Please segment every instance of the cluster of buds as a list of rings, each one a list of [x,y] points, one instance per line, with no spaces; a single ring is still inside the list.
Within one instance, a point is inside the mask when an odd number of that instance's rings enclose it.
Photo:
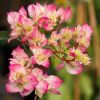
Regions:
[[[20,40],[21,44],[25,47],[27,46],[28,52],[24,52],[25,48],[22,49],[22,48],[18,46],[17,48],[13,50],[12,55],[13,56],[10,60],[9,71],[10,69],[9,80],[9,81],[6,86],[8,92],[15,92],[13,93],[19,92],[22,96],[26,96],[30,94],[33,91],[35,91],[35,94],[42,98],[43,94],[48,93],[60,94],[61,93],[57,90],[61,85],[63,81],[58,77],[54,75],[48,75],[46,71],[49,67],[50,66],[50,62],[49,58],[53,56],[54,55],[60,59],[61,63],[58,64],[57,69],[58,70],[65,67],[65,68],[69,73],[74,74],[78,74],[82,72],[84,65],[88,65],[90,63],[90,59],[87,54],[86,51],[90,44],[91,34],[92,34],[92,30],[90,26],[86,24],[74,28],[70,28],[66,27],[66,28],[61,27],[63,23],[71,19],[71,11],[70,7],[57,9],[57,7],[53,4],[46,5],[42,5],[38,3],[36,3],[36,5],[32,4],[28,6],[27,11],[22,6],[18,12],[9,12],[7,16],[8,23],[10,24],[12,32],[11,32],[9,41],[13,40],[11,39],[16,39]]]

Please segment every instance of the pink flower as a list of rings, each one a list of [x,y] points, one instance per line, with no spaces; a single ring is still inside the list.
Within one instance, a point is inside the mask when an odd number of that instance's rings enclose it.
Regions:
[[[8,92],[21,92],[19,93],[23,96],[27,95],[32,92],[37,85],[38,83],[38,81],[36,77],[30,73],[30,75],[29,75],[24,67],[20,65],[16,64],[13,64],[9,66],[10,71],[9,80],[9,81],[6,86]]]
[[[45,13],[45,9],[41,4],[37,3],[35,4],[37,5],[32,4],[28,6],[28,13],[31,18],[34,18],[32,19],[36,21],[40,18],[43,17],[44,13]]]
[[[51,19],[53,23],[53,26],[57,25],[58,18],[57,13],[57,9],[55,5],[54,4],[53,4],[46,5],[46,9],[45,7],[46,11],[45,10],[46,15],[45,13],[46,17],[47,17]]]
[[[54,12],[52,11],[56,11],[57,8],[55,4],[50,4],[46,6],[48,8],[45,10],[49,11]]]
[[[13,50],[12,54],[14,58],[21,58],[19,57],[24,58],[28,58],[28,56],[23,49],[18,46],[17,48]]]
[[[56,30],[55,32],[54,30],[51,34],[50,39],[49,37],[48,43],[53,45],[56,46],[58,45],[58,41],[60,37],[60,34],[57,34]]]
[[[92,29],[88,24],[84,24],[83,26],[82,24],[82,31],[81,29],[82,33],[82,38],[81,38],[79,43],[80,47],[83,52],[86,51],[84,48],[88,48],[90,44],[90,41],[92,33]]]
[[[43,74],[43,70],[38,68],[34,68],[32,71],[32,74],[36,77],[37,77],[39,83],[38,84],[36,87],[35,92],[41,99],[43,94],[48,92],[48,82],[45,80],[44,80],[46,76],[47,78],[47,74],[45,77],[45,74]]]
[[[60,40],[65,43],[70,41],[72,38],[72,30],[67,28],[62,28],[60,32]]]
[[[36,78],[37,76],[38,81],[44,78],[43,74],[43,70],[39,68],[36,68],[32,69],[32,73]]]
[[[90,45],[90,41],[92,33],[92,28],[87,24],[83,24],[85,25],[79,26],[76,28],[75,29],[74,31],[73,29],[73,35],[72,36],[74,41],[78,44],[78,48],[80,48],[82,52],[85,52],[89,46]]]
[[[85,32],[86,32],[86,34],[89,38],[92,34],[92,28],[86,23],[82,25],[82,31]]]
[[[23,6],[19,9],[19,14],[22,15],[27,16],[27,12]]]
[[[18,21],[19,27],[26,28],[30,26],[31,29],[31,26],[35,23],[33,21],[25,16],[21,15],[19,15]],[[32,26],[32,28],[33,28],[33,27]]]
[[[21,7],[19,11],[20,12],[11,12],[7,14],[7,18],[9,25],[10,23],[13,29],[14,27],[14,25],[15,27],[18,21],[19,15],[26,16],[27,16],[27,13],[25,9],[23,8],[25,7]]]
[[[10,72],[9,80],[12,82],[13,82],[20,79],[21,77],[23,80],[24,77],[27,73],[25,69],[25,68],[18,64],[12,64],[9,66]]]
[[[8,82],[6,85],[6,88],[8,92],[19,92],[22,96],[26,96],[30,94],[35,88],[38,83],[37,79],[35,78],[37,77],[32,76],[32,79],[31,79],[27,77],[26,76],[24,81],[20,81],[20,80],[12,82]],[[34,81],[33,82],[33,80],[34,80]]]
[[[32,4],[28,6],[28,11],[30,18],[31,16],[34,21],[39,23],[39,27],[41,27],[47,30],[48,31],[52,30],[53,28],[54,25],[55,27],[57,20],[57,15],[56,6],[52,4],[42,6],[41,4],[37,3],[35,4],[37,5]]]
[[[40,48],[31,48],[31,49],[33,53],[33,57],[32,58],[33,62],[37,62],[36,63],[45,67],[48,68],[50,64],[49,61],[49,59],[48,59],[51,55],[52,54],[51,50],[44,49]]]
[[[32,4],[28,6],[28,13],[31,18],[35,18],[36,17],[35,6],[36,5]]]
[[[39,82],[37,86],[36,87],[35,92],[41,99],[42,97],[42,95],[48,92],[48,93],[52,93],[59,94],[61,93],[57,90],[59,88],[62,83],[62,80],[56,76],[52,75],[48,76],[47,74],[43,74],[43,71],[42,70],[38,68],[34,68],[32,71],[33,75],[36,76]]]
[[[47,17],[43,17],[41,18],[40,18],[38,22],[39,26],[39,27],[43,28],[48,31],[51,31],[53,28],[54,23],[53,23],[51,19]]]
[[[36,87],[35,93],[41,98],[42,98],[43,94],[47,93],[48,89],[48,82],[43,80],[39,81],[39,83]]]
[[[15,48],[17,49],[14,49],[12,53],[13,57],[14,58],[10,58],[10,64],[19,64],[23,66],[23,67],[27,67],[27,68],[31,65],[31,61],[28,56],[24,51],[24,50],[19,47]]]
[[[47,44],[47,40],[44,34],[40,33],[40,31],[36,28],[38,27],[34,27],[34,28],[30,36],[29,37],[28,39],[27,37],[27,41],[28,41],[30,46],[37,46],[42,47],[46,45]]]
[[[15,27],[18,20],[19,14],[18,12],[10,12],[7,14],[7,18],[8,22],[11,26],[11,28],[14,28]]]
[[[48,92],[56,94],[60,94],[61,93],[57,90],[61,85],[63,81],[58,77],[53,75],[48,76],[45,80],[49,83],[48,89]]]
[[[33,29],[33,27],[34,21],[28,18],[27,17],[27,13],[25,9],[23,8],[25,7],[21,7],[19,11],[20,12],[11,12],[7,14],[8,23],[11,25],[12,30],[11,35],[11,39],[10,37],[9,41],[16,38],[20,36],[22,38],[23,35],[24,37],[23,38],[27,37],[29,34]]]
[[[72,14],[71,8],[69,7],[67,7],[65,11],[66,13],[66,20],[69,20],[71,18]]]
[[[70,19],[72,14],[71,15],[72,11],[71,13],[71,8],[69,7],[65,9],[63,8],[59,8],[57,12],[57,15],[60,17],[61,21],[62,22],[63,22]]]

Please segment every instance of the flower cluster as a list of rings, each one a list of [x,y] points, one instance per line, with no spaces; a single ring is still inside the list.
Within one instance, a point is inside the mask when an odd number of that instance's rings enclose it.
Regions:
[[[11,39],[16,39],[20,40],[21,44],[25,47],[27,46],[28,52],[23,51],[26,48],[22,48],[18,46],[17,48],[13,50],[12,55],[13,56],[10,60],[10,64],[9,68],[10,72],[9,77],[9,81],[6,86],[8,92],[19,92],[22,96],[26,96],[30,94],[33,91],[35,91],[35,94],[39,96],[41,98],[44,93],[50,93],[61,94],[58,90],[62,83],[62,80],[58,77],[54,75],[48,75],[46,71],[47,68],[50,67],[50,60],[48,59],[54,55],[62,61],[58,64],[57,69],[58,70],[64,67],[69,73],[74,74],[78,74],[82,72],[84,65],[88,65],[90,62],[90,58],[89,58],[87,53],[86,52],[90,44],[90,42],[92,31],[91,27],[87,24],[85,24],[81,26],[80,25],[74,28],[67,28],[69,27],[64,28],[63,29],[62,24],[69,20],[70,20],[72,14],[71,12],[71,8],[69,7],[65,8],[67,9],[60,7],[62,8],[57,9],[57,7],[53,4],[46,5],[42,6],[41,4],[37,3],[36,4],[36,5],[32,4],[28,6],[27,11],[22,6],[18,12],[9,12],[7,15],[7,19],[9,24],[10,24],[12,32],[11,32],[9,41],[13,40]]]
[[[62,81],[62,80],[56,76],[52,75],[49,75],[48,77],[47,73],[43,73],[43,70],[37,67],[32,63],[34,61],[32,59],[28,57],[28,56],[24,51],[24,50],[19,47],[17,47],[12,53],[13,58],[10,59],[10,67],[9,65],[10,72],[9,77],[9,81],[6,86],[8,92],[19,92],[22,96],[26,96],[30,94],[34,89],[36,94],[37,95],[41,98],[43,94],[48,92],[53,93],[60,94],[60,92],[56,89],[61,85]],[[41,59],[46,59],[43,61],[47,62],[48,60],[48,59],[45,54],[45,57],[40,56],[42,57],[39,58],[37,54],[36,56],[37,60],[36,58],[37,63],[39,62],[40,66],[42,63],[43,65],[46,64],[42,61],[41,63]],[[41,53],[44,52],[44,53],[46,52],[48,53],[49,51],[42,50]],[[43,53],[42,55],[44,56]]]

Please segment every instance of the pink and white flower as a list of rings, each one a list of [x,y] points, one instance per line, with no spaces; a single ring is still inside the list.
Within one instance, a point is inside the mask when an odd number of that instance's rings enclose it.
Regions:
[[[52,53],[51,50],[38,48],[31,48],[31,49],[33,53],[33,58],[32,56],[33,64],[35,62],[40,65],[45,66],[43,67],[48,68],[50,66],[49,57],[50,57]]]
[[[60,40],[65,43],[70,41],[72,38],[72,30],[67,28],[63,28],[62,30],[61,28],[60,35]]]
[[[43,28],[48,31],[51,31],[53,28],[54,23],[53,22],[50,18],[46,17],[41,17],[43,18],[40,18],[38,22],[39,26],[39,27]]]
[[[57,14],[60,18],[61,22],[59,23],[66,21],[70,19],[72,15],[71,9],[72,8],[68,7],[65,9],[61,7],[61,8],[58,9]]]
[[[43,74],[43,71],[42,70],[38,68],[34,68],[32,71],[33,75],[35,75],[37,78],[39,82],[37,86],[36,87],[35,93],[41,98],[42,98],[43,94],[48,93],[60,94],[61,93],[57,90],[61,85],[63,81],[58,77],[53,75],[48,76],[47,74]]]
[[[31,34],[27,39],[28,43],[29,41],[30,46],[37,46],[42,47],[46,45],[47,43],[47,39],[44,34],[40,33],[40,31],[36,28],[38,27],[34,27],[34,28]]]
[[[63,81],[58,77],[53,75],[48,76],[45,80],[49,83],[48,89],[48,92],[56,94],[60,94],[61,93],[57,90],[61,85]]]
[[[50,44],[56,46],[58,45],[58,41],[60,37],[60,34],[57,34],[56,30],[55,32],[54,30],[51,34],[50,38],[48,40],[48,44]]]
[[[21,92],[19,93],[23,96],[25,96],[32,92],[38,83],[38,81],[37,79],[34,75],[30,74],[29,76],[29,72],[28,74],[26,70],[23,66],[17,64],[13,64],[9,66],[10,72],[9,78],[9,82],[7,83],[6,88],[8,92]]]
[[[22,65],[22,66],[27,68],[31,65],[31,61],[28,56],[25,52],[24,50],[19,47],[17,47],[17,48],[13,50],[12,54],[13,58],[10,58],[10,64],[18,64]]]

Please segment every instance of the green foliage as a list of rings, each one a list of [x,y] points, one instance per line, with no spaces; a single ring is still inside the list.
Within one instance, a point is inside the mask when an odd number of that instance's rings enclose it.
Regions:
[[[4,45],[7,41],[9,37],[8,32],[6,31],[0,31],[0,45]]]
[[[81,92],[82,93],[84,94],[84,100],[91,100],[91,98],[93,94],[93,86],[91,78],[88,76],[89,75],[84,73],[80,76],[80,80]]]

